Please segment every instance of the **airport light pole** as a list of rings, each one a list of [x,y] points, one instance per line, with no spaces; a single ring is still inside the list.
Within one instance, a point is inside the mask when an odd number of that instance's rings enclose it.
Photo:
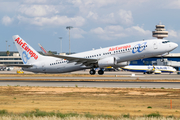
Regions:
[[[69,29],[69,54],[71,54],[70,41],[70,29],[74,27],[71,26],[67,26],[66,29]]]
[[[8,41],[6,39],[6,52],[7,50],[7,43]]]
[[[62,52],[62,37],[59,37],[61,45],[60,43],[61,52],[60,50],[61,54]]]
[[[13,51],[15,51],[15,42],[13,42]]]
[[[10,45],[8,45],[9,49],[10,52]]]

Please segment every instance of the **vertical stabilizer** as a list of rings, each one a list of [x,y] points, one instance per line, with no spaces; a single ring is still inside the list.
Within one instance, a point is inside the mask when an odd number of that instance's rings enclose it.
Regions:
[[[21,36],[15,35],[13,37],[13,41],[14,41],[19,53],[20,53],[20,55],[23,61],[23,63],[29,65],[38,61],[42,59],[42,55],[41,55],[36,51],[26,42],[21,38],[19,37]]]

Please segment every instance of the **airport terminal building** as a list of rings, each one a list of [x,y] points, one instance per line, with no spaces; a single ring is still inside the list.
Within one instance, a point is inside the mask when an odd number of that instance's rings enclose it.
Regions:
[[[0,52],[0,64],[23,64],[23,62],[19,54],[20,53],[13,51],[9,53],[11,54],[7,55],[8,54],[4,51],[1,51],[3,52]]]
[[[132,61],[131,60],[130,65],[156,65],[160,66],[158,65],[163,66],[171,66],[175,68],[179,71],[180,71],[180,53],[171,53],[168,55],[162,56],[164,57],[159,56],[148,58],[141,59]]]

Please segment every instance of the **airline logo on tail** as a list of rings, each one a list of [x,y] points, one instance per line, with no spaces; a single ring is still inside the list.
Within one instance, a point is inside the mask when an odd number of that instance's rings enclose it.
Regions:
[[[23,63],[26,64],[31,57],[32,56],[28,56],[28,53],[25,51],[23,51],[22,56]]]
[[[28,44],[24,42],[23,44],[22,39],[20,41],[20,37],[19,37],[15,40],[25,51],[23,53],[27,59],[25,60],[23,60],[25,64],[26,63],[28,62],[26,61],[30,59],[30,57],[32,57],[36,60],[38,59],[38,55],[35,55],[37,54],[33,52],[27,45]],[[28,55],[28,52],[30,56],[29,58]],[[26,50],[27,53],[25,53]]]

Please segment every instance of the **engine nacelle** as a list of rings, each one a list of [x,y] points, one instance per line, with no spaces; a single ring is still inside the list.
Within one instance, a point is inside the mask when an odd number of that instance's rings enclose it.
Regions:
[[[124,61],[126,62],[122,62],[118,63],[112,67],[121,67],[128,66],[130,63],[130,61]]]
[[[117,61],[115,57],[107,57],[109,58],[105,58],[98,61],[98,64],[99,68],[105,68],[103,67],[113,66],[117,64]]]
[[[156,74],[160,74],[163,73],[159,70],[156,70],[156,68],[154,72]]]

